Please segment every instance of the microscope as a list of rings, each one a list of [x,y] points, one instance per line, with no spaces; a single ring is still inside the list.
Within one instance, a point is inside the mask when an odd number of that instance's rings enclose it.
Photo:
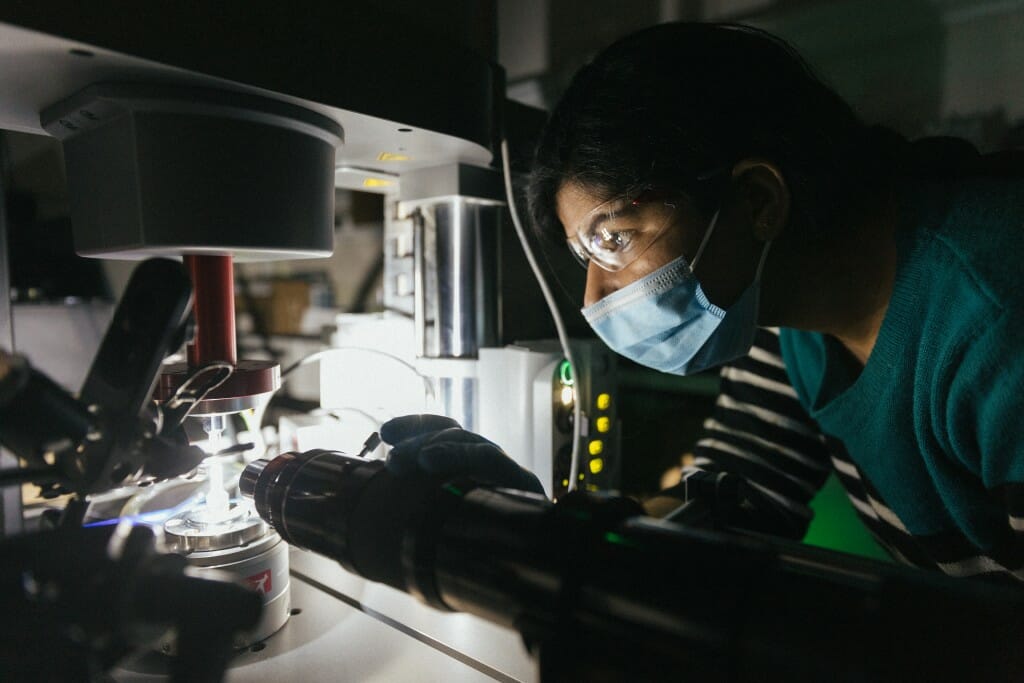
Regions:
[[[3,471],[4,500],[15,499],[23,482],[38,485],[44,498],[68,497],[66,508],[43,523],[56,528],[13,536],[4,543],[4,593],[16,596],[20,611],[5,621],[1,677],[17,681],[98,677],[128,652],[146,648],[177,654],[170,672],[180,680],[219,680],[232,651],[257,645],[282,628],[292,614],[288,547],[250,504],[230,496],[248,455],[225,438],[231,416],[260,412],[281,384],[281,367],[272,361],[237,356],[232,268],[236,262],[323,257],[332,253],[335,188],[360,189],[410,201],[455,240],[485,235],[501,206],[497,173],[489,167],[499,119],[501,71],[490,62],[367,8],[324,9],[318,21],[283,23],[275,3],[247,3],[236,8],[165,7],[133,13],[130,31],[121,29],[126,8],[114,2],[61,11],[18,2],[0,11],[0,38],[6,67],[0,70],[0,128],[52,136],[62,143],[76,250],[82,256],[139,261],[80,392],[70,395],[15,353],[0,356],[0,440],[22,465]],[[465,378],[437,381],[449,406],[467,396]],[[369,25],[408,35],[382,55]],[[437,358],[476,356],[477,346],[460,342],[432,352]],[[190,443],[185,428],[190,421],[203,426],[206,451]],[[101,499],[117,501],[112,514],[96,510]],[[0,328],[9,329],[9,307],[4,300]],[[87,580],[72,571],[76,562],[93,577]],[[468,305],[475,311],[481,298],[469,291]],[[184,346],[184,360],[164,363]],[[480,269],[470,248],[470,270]]]

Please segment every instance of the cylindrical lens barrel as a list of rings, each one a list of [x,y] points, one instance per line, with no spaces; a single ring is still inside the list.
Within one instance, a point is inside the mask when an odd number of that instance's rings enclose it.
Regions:
[[[798,680],[818,680],[839,669],[859,680],[902,680],[912,676],[926,663],[930,680],[951,671],[963,679],[977,663],[962,658],[964,642],[988,665],[987,678],[1019,681],[1024,667],[1016,644],[1024,633],[1023,602],[1018,592],[981,584],[973,586],[869,562],[859,562],[789,544],[703,532],[640,517],[640,507],[631,501],[579,493],[561,498],[557,505],[532,494],[477,486],[471,481],[392,476],[385,464],[324,450],[289,454],[251,465],[242,485],[261,513],[287,540],[336,559],[354,573],[413,594],[438,608],[470,612],[512,628],[567,658],[553,669],[558,680],[603,677],[618,680],[672,680],[680,670],[716,680],[725,671],[744,679],[775,670]],[[865,659],[848,646],[850,642],[870,644],[877,656]],[[906,649],[900,637],[915,632],[915,648]],[[843,637],[820,627],[822,623],[836,624]],[[922,658],[918,646],[926,646],[930,657]]]
[[[304,453],[285,453],[272,460],[256,460],[241,474],[240,489],[243,495],[252,499],[260,516],[274,527],[287,542],[335,559],[348,569],[364,577],[403,590],[409,589],[403,562],[403,542],[410,530],[419,530],[428,499],[436,494],[438,486],[418,477],[393,477],[382,461],[367,460],[333,451],[316,450]]]
[[[270,460],[262,458],[253,461],[245,468],[240,477],[239,484],[239,488],[241,495],[252,500],[254,496],[259,477],[265,468],[270,462]]]

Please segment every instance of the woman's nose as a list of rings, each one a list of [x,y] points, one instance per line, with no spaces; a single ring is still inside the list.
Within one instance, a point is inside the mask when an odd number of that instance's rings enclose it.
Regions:
[[[591,261],[588,265],[585,290],[584,293],[584,306],[589,306],[599,301],[610,294],[619,289],[615,281],[615,274],[604,269]]]

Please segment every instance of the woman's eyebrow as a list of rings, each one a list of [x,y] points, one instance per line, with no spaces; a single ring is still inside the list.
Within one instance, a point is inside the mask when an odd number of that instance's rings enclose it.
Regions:
[[[586,227],[591,231],[595,229],[602,223],[614,218],[626,216],[629,209],[634,208],[633,205],[626,204],[624,205],[614,205],[604,209],[591,218]]]
[[[602,223],[611,219],[615,212],[607,211],[609,212],[604,212],[594,217],[590,221],[587,227],[588,231],[593,231]]]

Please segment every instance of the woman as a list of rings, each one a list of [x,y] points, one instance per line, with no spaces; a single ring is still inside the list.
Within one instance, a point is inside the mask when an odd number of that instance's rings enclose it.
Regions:
[[[1018,416],[1024,407],[1024,293],[1018,284],[1024,241],[1024,186],[1001,159],[982,159],[965,143],[933,140],[910,145],[888,130],[863,124],[848,105],[813,76],[805,64],[784,42],[750,28],[708,24],[664,24],[615,43],[578,73],[553,112],[539,145],[529,191],[531,215],[541,232],[572,249],[588,271],[583,313],[599,336],[621,355],[665,372],[685,374],[724,364],[721,396],[696,451],[699,468],[740,474],[750,484],[738,525],[799,539],[810,517],[807,503],[832,470],[836,472],[865,523],[896,558],[958,576],[990,575],[1012,581],[1024,579],[1024,429]]]

